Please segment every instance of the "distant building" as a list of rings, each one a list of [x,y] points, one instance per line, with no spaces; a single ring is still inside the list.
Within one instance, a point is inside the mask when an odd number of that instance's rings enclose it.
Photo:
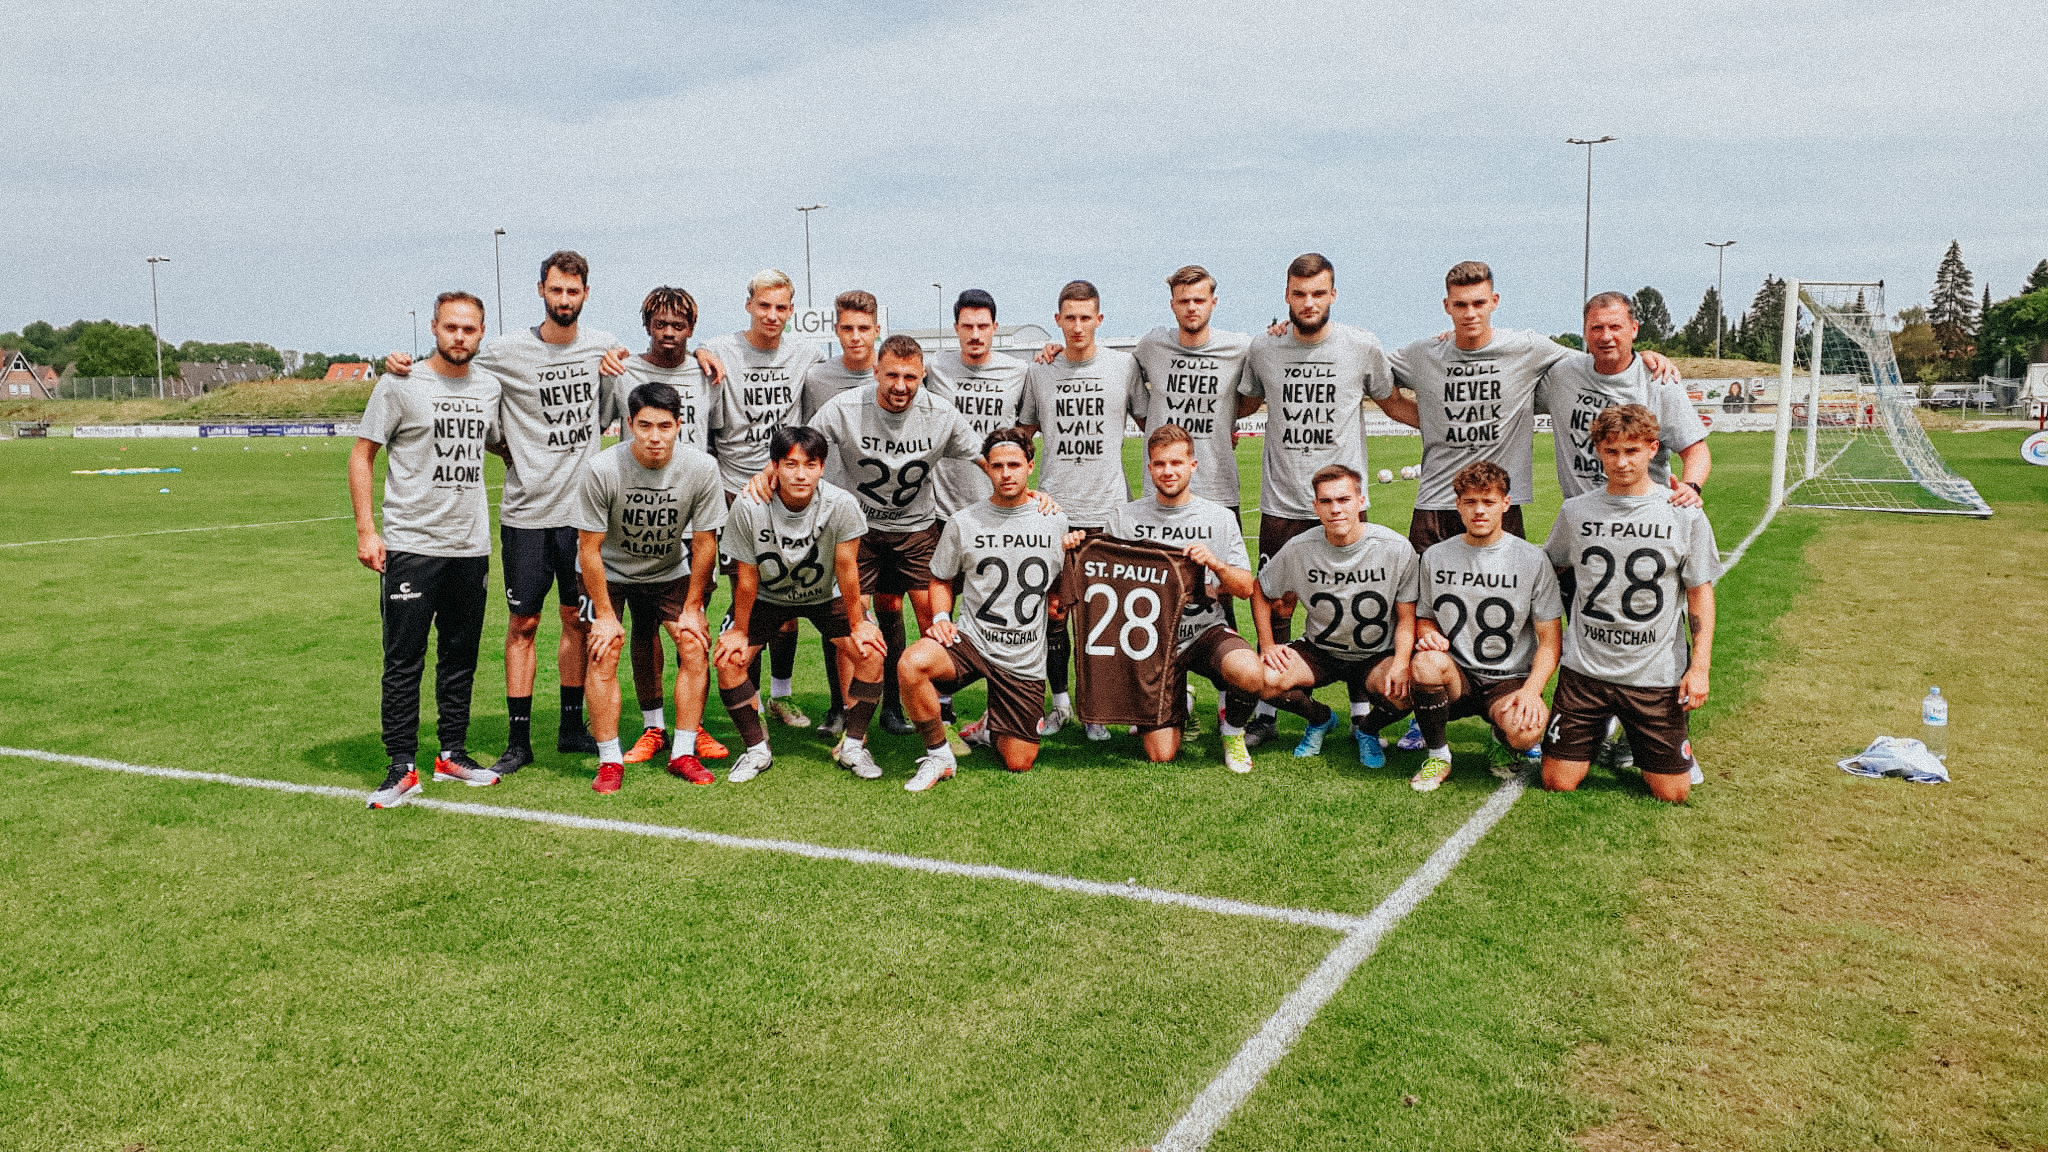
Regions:
[[[259,362],[225,363],[197,362],[181,362],[179,375],[182,383],[179,392],[184,395],[198,395],[230,384],[253,380],[270,379],[278,375],[277,369]]]
[[[0,398],[11,400],[55,398],[59,374],[54,368],[33,364],[21,350],[0,349]]]
[[[328,381],[361,380],[372,380],[376,374],[371,363],[364,362],[343,362],[329,364],[324,379]]]

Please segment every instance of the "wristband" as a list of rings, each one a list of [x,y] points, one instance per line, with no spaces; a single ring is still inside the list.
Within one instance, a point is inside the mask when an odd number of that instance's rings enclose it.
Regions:
[[[934,623],[941,622],[951,623],[950,611],[940,611],[934,613],[932,618]]]
[[[1696,494],[1703,496],[1703,487],[1701,483],[1683,480],[1680,482],[1694,490]]]

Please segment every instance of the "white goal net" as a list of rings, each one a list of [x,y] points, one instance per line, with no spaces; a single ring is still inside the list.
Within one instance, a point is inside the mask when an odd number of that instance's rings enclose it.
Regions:
[[[1990,516],[1991,510],[1969,481],[1954,473],[1936,450],[1916,416],[1917,404],[1901,380],[1891,345],[1882,283],[1793,282],[1788,285],[1781,354],[1780,396],[1774,451],[1773,508],[1780,506]],[[1805,331],[1799,327],[1801,305],[1811,324]],[[1794,361],[1803,349],[1806,361],[1803,369]]]

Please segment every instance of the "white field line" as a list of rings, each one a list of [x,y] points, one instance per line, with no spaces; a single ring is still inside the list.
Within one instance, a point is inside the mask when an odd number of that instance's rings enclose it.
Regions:
[[[1382,939],[1443,881],[1468,852],[1508,811],[1527,787],[1520,777],[1506,782],[1410,876],[1337,945],[1298,986],[1199,1095],[1154,1148],[1154,1152],[1199,1152],[1285,1055],[1321,1009],[1341,989],[1353,972],[1372,956]]]
[[[349,519],[353,519],[351,514],[293,520],[156,530],[90,537],[64,538],[18,542],[0,542],[0,548],[24,547],[68,543],[101,541],[170,534],[222,531],[292,525]]]
[[[774,852],[813,859],[875,865],[970,879],[1007,881],[1077,895],[1102,896],[1349,933],[1369,924],[1371,920],[1340,913],[1269,906],[1228,899],[988,865],[972,864],[855,848],[839,848],[796,841],[738,836],[677,827],[483,804],[414,798],[406,805],[465,815],[514,820],[570,829],[613,832],[745,850]],[[0,756],[24,758],[165,779],[196,781],[365,802],[369,793],[360,790],[143,765],[29,749],[0,747]]]

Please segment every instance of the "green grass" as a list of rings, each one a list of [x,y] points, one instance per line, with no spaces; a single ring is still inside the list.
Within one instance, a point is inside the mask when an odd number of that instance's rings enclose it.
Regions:
[[[1327,933],[963,880],[402,810],[373,816],[337,801],[114,776],[13,759],[0,852],[0,1127],[33,1148],[468,1147],[1132,1148],[1152,1140],[1334,940]],[[1128,736],[1101,747],[1064,734],[1023,777],[978,765],[929,796],[903,794],[915,740],[875,737],[889,779],[867,785],[830,766],[819,737],[776,729],[777,766],[752,785],[691,789],[642,768],[610,799],[588,792],[592,761],[551,754],[501,787],[466,799],[1014,866],[1288,905],[1362,913],[1380,900],[1490,793],[1476,723],[1457,728],[1458,773],[1426,798],[1406,788],[1414,755],[1367,772],[1341,743],[1311,762],[1269,745],[1249,778],[1220,770],[1213,724],[1176,765],[1147,765]],[[1601,1008],[1636,946],[1625,925],[1641,873],[1689,813],[1648,803],[1638,783],[1597,778],[1581,796],[1529,798],[1351,983],[1220,1140],[1220,1147],[1544,1147],[1605,1114],[1569,1077],[1569,1053],[1611,1022]],[[0,744],[364,789],[379,780],[375,577],[355,564],[347,519],[0,551],[21,605],[0,627],[9,680]],[[18,541],[347,515],[342,442],[110,442],[0,443],[8,539]],[[1724,585],[1716,689],[1704,727],[1748,701],[1745,672],[1776,656],[1771,625],[1807,580],[1801,552],[1823,519],[1788,515]],[[1726,548],[1755,520],[1768,437],[1720,436],[1710,512]],[[489,616],[471,745],[488,755],[504,738],[496,610]],[[1374,520],[1404,529],[1413,482],[1372,486]],[[1557,506],[1545,440],[1528,528],[1539,540]],[[815,641],[799,647],[798,697],[823,712]],[[552,644],[542,643],[537,741],[551,747]],[[1374,468],[1415,463],[1419,440],[1379,440]],[[73,468],[182,466],[178,476],[85,477]],[[1249,491],[1256,482],[1255,438],[1239,446]],[[710,729],[733,737],[715,704]]]

